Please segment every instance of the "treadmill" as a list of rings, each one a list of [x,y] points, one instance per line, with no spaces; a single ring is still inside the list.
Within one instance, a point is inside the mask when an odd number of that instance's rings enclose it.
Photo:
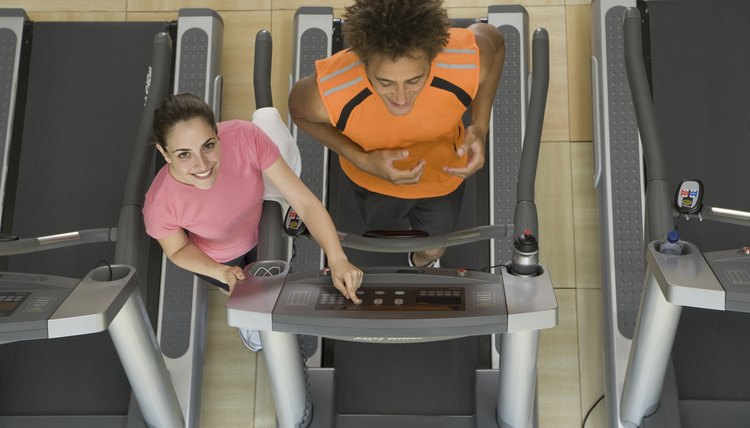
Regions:
[[[3,243],[2,273],[2,293],[11,293],[19,306],[5,304],[0,352],[0,426],[197,426],[199,422],[200,371],[202,358],[194,361],[198,376],[170,369],[175,386],[157,370],[144,381],[132,373],[148,373],[142,362],[128,362],[118,348],[156,349],[159,357],[153,367],[164,367],[164,360],[153,340],[153,325],[173,323],[175,303],[159,292],[161,254],[143,231],[141,208],[146,184],[155,171],[150,123],[154,108],[173,85],[214,100],[217,71],[223,25],[220,16],[207,9],[182,9],[176,22],[31,22],[23,9],[1,9],[0,14],[0,40],[4,54],[1,134],[3,174],[0,178],[2,194],[2,232],[11,240]],[[155,420],[153,415],[170,409],[172,405],[142,397],[151,384],[163,389],[162,394],[179,397],[178,420]],[[97,328],[55,330],[46,319],[91,317]],[[108,307],[105,299],[95,306],[97,293],[94,285],[120,281],[127,284]],[[137,284],[137,300],[145,302],[148,318],[141,321],[143,329],[115,327],[124,312],[135,326],[142,312],[133,302],[131,284]],[[169,333],[180,337],[178,341],[195,340],[191,335],[206,330],[183,322]],[[161,52],[158,65],[151,57],[152,44]],[[178,301],[178,313],[196,311]],[[30,312],[24,305],[49,303]],[[161,333],[158,338],[164,344],[170,337]],[[195,346],[202,357],[202,343]],[[43,297],[50,289],[55,297]],[[82,242],[89,245],[65,248]],[[140,409],[132,394],[139,398]]]
[[[397,265],[365,267],[364,282],[360,292],[365,304],[358,306],[348,304],[332,286],[327,270],[321,270],[319,249],[309,252],[315,260],[307,270],[294,263],[310,263],[300,256],[302,246],[313,242],[297,239],[291,263],[277,245],[258,241],[258,262],[246,268],[248,279],[240,283],[227,302],[227,319],[230,326],[259,329],[269,367],[279,427],[375,427],[536,426],[536,357],[540,330],[557,324],[557,305],[549,276],[533,254],[528,260],[517,251],[507,258],[514,260],[493,273],[464,268],[404,268],[404,257]],[[441,245],[451,247],[518,236],[519,230],[537,229],[533,189],[548,80],[548,41],[545,29],[534,32],[534,80],[521,164],[516,209],[514,222],[479,226],[440,236],[397,240],[361,236],[359,232],[339,232],[344,248],[400,254]],[[331,8],[301,8],[296,15],[297,34],[319,42],[327,40],[309,20],[332,27]],[[303,177],[316,167],[311,149],[323,147],[313,141],[304,142],[296,135],[303,161]],[[481,349],[477,337],[494,338],[499,355],[497,366],[492,367],[489,339]],[[279,215],[264,215],[261,229],[280,230]],[[523,9],[511,8],[518,23],[524,23]],[[361,347],[371,358],[351,358]],[[310,341],[309,337],[326,337],[322,353],[320,342]],[[274,276],[261,276],[271,272],[282,272]],[[432,353],[423,358],[424,349]],[[484,366],[475,364],[482,358]]]
[[[486,166],[465,181],[463,206],[477,207],[476,210],[462,210],[458,217],[457,230],[484,225],[509,225],[513,223],[517,181],[526,122],[529,93],[529,65],[528,14],[523,7],[515,5],[496,5],[488,8],[487,22],[499,28],[504,35],[506,47],[505,63],[491,114]],[[338,163],[337,155],[306,135],[292,124],[291,132],[298,145],[304,164],[300,178],[327,207],[338,229],[348,233],[363,233],[367,230]],[[296,12],[292,82],[314,72],[314,61],[327,57],[344,48],[345,44],[342,35],[342,21],[334,17],[332,9],[325,7],[303,7]],[[441,260],[442,265],[475,269],[498,265],[512,258],[513,234],[495,239],[447,249]],[[314,241],[296,240],[292,251],[291,268],[296,271],[310,271],[320,269],[325,265],[323,252]],[[398,266],[406,263],[407,252],[376,254],[345,248],[348,258],[358,266]],[[482,361],[466,362],[493,368],[498,368],[497,344],[494,336],[469,340],[482,342],[468,346],[490,349],[488,359],[482,356]],[[319,344],[307,344],[310,349],[309,364],[320,367],[323,363],[323,347]],[[453,20],[454,25],[465,27],[475,22],[474,18]],[[408,225],[394,224],[393,230],[408,229]],[[334,346],[349,348],[349,344],[341,342]],[[432,349],[425,349],[425,353],[432,354]]]
[[[749,38],[746,18],[750,12],[747,2],[665,1],[594,1],[592,66],[596,183],[600,201],[604,282],[606,388],[609,427],[654,427],[745,426],[750,414],[749,371],[743,368],[750,353],[747,338],[748,317],[744,294],[750,272],[743,249],[750,241],[747,226],[748,201],[735,191],[735,185],[750,178],[744,160],[750,155],[744,118],[747,114],[745,77],[750,67],[750,55],[726,42]],[[655,244],[677,225],[685,245],[684,255],[670,258],[658,253]],[[683,213],[672,203],[682,192],[704,194],[704,199],[732,210],[706,206],[695,212]]]

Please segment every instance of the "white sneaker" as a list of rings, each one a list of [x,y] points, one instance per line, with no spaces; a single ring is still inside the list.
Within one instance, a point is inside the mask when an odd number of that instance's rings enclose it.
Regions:
[[[259,330],[254,330],[242,328],[237,328],[238,332],[241,339],[244,345],[250,350],[254,352],[262,351],[262,344],[260,339]]]
[[[439,268],[441,267],[440,263],[440,259],[439,258],[437,259],[432,261],[426,265],[424,266],[419,266],[422,267],[432,267]],[[417,267],[414,265],[413,258],[413,252],[409,252],[408,255],[408,263],[410,267]]]

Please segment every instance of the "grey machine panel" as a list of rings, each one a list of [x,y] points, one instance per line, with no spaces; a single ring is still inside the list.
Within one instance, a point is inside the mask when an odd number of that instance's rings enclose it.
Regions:
[[[750,312],[750,255],[742,249],[732,249],[728,250],[703,253],[705,258],[719,282],[726,292],[725,308],[729,311],[746,312]]]
[[[200,403],[208,307],[207,285],[192,273],[174,265],[166,256],[162,256],[160,311],[157,329],[157,337],[168,368],[175,382],[176,391],[188,427],[197,427],[200,423]],[[220,71],[224,26],[222,17],[212,9],[198,8],[194,9],[180,9],[177,26],[174,93],[190,93],[202,98],[212,107],[217,121],[221,120],[221,97],[223,80]]]
[[[592,5],[592,80],[594,172],[593,183],[598,195],[604,317],[606,402],[608,409],[608,427],[615,428],[622,427],[619,417],[621,387],[625,374],[625,365],[629,354],[636,321],[645,271],[643,258],[644,212],[642,156],[637,125],[624,63],[623,16],[627,7],[635,7],[635,0],[593,0]]]
[[[48,275],[13,273],[0,273],[0,343],[19,341],[64,337],[96,333],[106,330],[125,302],[137,289],[137,278],[132,267],[120,266],[110,267],[116,274],[115,279],[110,279],[109,267],[94,268],[83,280]]]
[[[80,281],[69,278],[41,275],[3,273],[0,277],[0,343],[6,343],[21,340],[28,340],[48,338],[47,321]]]
[[[487,22],[497,27],[504,36],[506,48],[503,71],[493,105],[489,143],[489,151],[493,154],[489,157],[490,173],[490,192],[492,199],[490,206],[491,224],[513,224],[516,204],[516,187],[522,147],[529,93],[528,83],[529,79],[528,59],[529,45],[526,32],[528,25],[528,14],[523,7],[514,5],[493,5],[488,8]],[[490,262],[491,266],[511,260],[513,237],[512,233],[507,236],[493,241]]]
[[[0,74],[0,143],[3,147],[0,151],[0,166],[7,171],[8,153],[10,146],[14,117],[17,88],[21,58],[21,45],[23,37],[24,24],[27,18],[25,12],[20,9],[8,9],[0,11],[0,69],[7,71]],[[5,173],[0,178],[0,197],[4,198],[7,179]],[[2,214],[2,204],[0,204],[0,214]]]
[[[332,50],[333,28],[333,8],[321,7],[301,7],[295,14],[294,39],[294,66],[291,77],[292,83],[314,72],[314,61],[330,56]],[[327,167],[329,158],[327,149],[297,127],[292,125],[292,134],[295,138],[300,152],[301,159],[304,159],[304,168],[302,168],[301,179],[316,196],[325,203],[327,198]],[[312,240],[296,240],[294,244],[295,248],[295,254],[291,266],[292,271],[305,272],[317,270],[322,267],[323,257],[319,246]]]
[[[618,328],[623,336],[631,338],[635,327],[644,272],[643,254],[643,209],[642,156],[635,117],[628,82],[626,78],[623,52],[622,19],[625,10],[625,6],[614,6],[605,13],[605,35],[608,48],[606,65],[607,85],[606,102],[607,138],[602,143],[607,145],[606,149],[598,144],[599,156],[607,156],[608,188],[599,190],[608,197],[606,211],[600,208],[601,216],[611,216],[611,224],[608,219],[610,240],[604,244],[611,250],[615,281],[613,291],[616,295]]]
[[[343,298],[333,286],[328,271],[290,274],[285,265],[281,274],[272,276],[253,276],[251,269],[255,264],[247,267],[247,278],[234,292],[227,303],[227,320],[229,325],[270,331],[340,338],[353,341],[380,342],[382,338],[394,339],[392,343],[417,342],[463,336],[472,336],[495,333],[511,333],[533,331],[552,327],[557,324],[557,303],[549,276],[544,272],[532,277],[517,277],[507,273],[493,274],[461,269],[429,269],[386,267],[364,267],[365,276],[358,294],[363,301],[362,305],[355,305]]]
[[[333,287],[330,276],[324,273],[312,274],[294,274],[289,276],[274,310],[273,321],[274,330],[332,337],[359,337],[361,342],[371,338],[407,342],[409,336],[448,337],[497,333],[507,331],[507,313],[503,288],[502,277],[474,272],[466,272],[460,277],[455,271],[445,270],[427,273],[423,271],[397,273],[393,270],[383,270],[369,269],[366,273],[359,295],[364,302],[360,305],[351,304]]]
[[[214,83],[220,80],[218,67],[223,37],[223,21],[216,13],[208,9],[183,9],[178,21],[177,50],[178,56],[176,60],[175,93],[191,93],[201,97],[211,105],[217,98],[216,90],[222,89]],[[194,301],[195,289],[205,287],[194,287],[195,277],[192,273],[179,268],[163,257],[164,269],[162,283],[162,301],[169,303],[163,305],[158,337],[164,353],[171,358],[176,358],[187,353],[191,345],[190,328],[194,311],[193,304],[205,304],[205,297],[202,303]],[[218,118],[221,111],[212,105]]]
[[[750,312],[750,254],[747,247],[702,253],[695,244],[684,240],[683,254],[677,257],[664,255],[658,252],[657,246],[660,241],[653,241],[647,248],[646,259],[650,266],[654,267],[654,275],[667,301],[675,305],[721,311]]]

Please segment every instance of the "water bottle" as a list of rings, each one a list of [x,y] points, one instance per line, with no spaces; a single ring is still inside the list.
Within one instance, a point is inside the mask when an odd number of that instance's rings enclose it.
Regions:
[[[659,252],[666,255],[681,255],[683,250],[683,244],[680,238],[679,232],[676,229],[669,232],[666,240],[661,242],[659,246]]]
[[[538,264],[538,242],[530,229],[525,229],[522,235],[517,238],[514,242],[511,271],[514,275],[527,276],[531,276],[537,274]]]

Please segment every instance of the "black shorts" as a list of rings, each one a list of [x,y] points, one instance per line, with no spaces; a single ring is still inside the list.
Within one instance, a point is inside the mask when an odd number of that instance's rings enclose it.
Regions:
[[[256,248],[258,247],[253,247],[250,251],[243,255],[237,258],[223,263],[224,265],[231,266],[238,266],[242,268],[253,262],[257,261],[257,253]],[[201,274],[195,273],[196,276],[202,279],[210,284],[218,287],[226,291],[229,291],[229,286],[211,277],[206,276]]]
[[[351,181],[346,177],[351,185],[363,219],[370,230],[399,230],[398,224],[407,220],[412,230],[421,230],[432,236],[450,233],[455,230],[463,199],[464,183],[462,182],[458,188],[449,194],[439,197],[412,199],[403,199],[372,192]]]

